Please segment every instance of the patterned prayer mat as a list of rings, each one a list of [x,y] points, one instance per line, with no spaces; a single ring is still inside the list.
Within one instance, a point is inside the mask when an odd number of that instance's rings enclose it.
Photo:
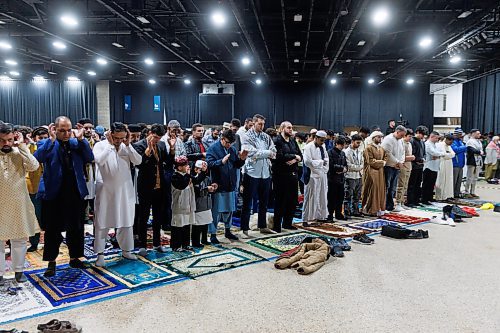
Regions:
[[[88,233],[86,233],[84,241],[84,256],[88,259],[92,259],[97,257],[97,255],[94,251],[94,240],[95,240],[94,236]],[[111,256],[119,254],[122,250],[118,248],[114,248],[112,244],[107,239],[106,243],[104,252],[103,252],[105,256]]]
[[[431,220],[428,218],[411,216],[398,213],[387,213],[380,217],[381,219],[400,223],[409,224],[413,224],[425,222]]]
[[[442,213],[442,208],[439,208],[435,206],[428,205],[428,206],[421,207],[421,206],[416,207],[414,208],[423,211],[429,212]]]
[[[219,251],[226,248],[220,246],[218,247],[209,245],[204,247],[201,249],[196,249],[194,253],[190,251],[186,251],[178,252],[169,250],[168,252],[162,253],[155,251],[149,251],[145,258],[154,263],[163,265],[176,260],[183,259],[194,256],[195,255],[202,254]]]
[[[376,220],[363,222],[362,222],[351,224],[349,224],[350,227],[359,229],[364,230],[370,232],[377,232],[381,231],[382,227],[386,225],[401,226],[405,227],[405,224],[390,221],[379,219]]]
[[[189,277],[194,278],[230,269],[243,266],[257,262],[266,261],[266,259],[252,252],[238,248],[232,248],[230,249],[225,249],[217,252],[209,253],[193,256],[189,258],[181,259],[172,262],[168,264],[169,267]]]
[[[111,277],[104,274],[92,267],[84,269],[76,269],[70,268],[67,264],[62,267],[58,267],[55,277],[49,278],[45,278],[43,274],[45,270],[26,272],[26,275],[31,283],[48,299],[53,306],[58,306],[62,304],[76,302],[96,297],[104,294],[108,294],[127,290],[124,286]]]
[[[331,223],[321,223],[317,225],[309,226],[305,227],[302,223],[300,224],[295,224],[296,227],[305,230],[326,235],[332,237],[337,237],[346,238],[356,236],[354,235],[365,233],[361,230],[351,228],[347,226],[342,226]]]
[[[25,266],[30,266],[25,269],[27,270],[35,270],[45,268],[47,267],[47,262],[43,261],[43,248],[33,252],[26,252],[26,261]],[[70,260],[68,249],[65,244],[61,244],[59,251],[59,254],[57,258],[57,264],[65,264],[69,263],[69,258]]]
[[[452,201],[451,199],[444,202],[446,204],[454,205],[453,204],[464,206],[467,206],[476,208],[480,208],[485,201],[476,200],[461,198],[463,199],[455,198]]]
[[[40,291],[36,289],[31,283],[18,284],[10,280],[5,282],[4,286],[0,287],[0,321],[4,322],[52,310],[53,308],[49,301],[44,297]],[[15,288],[17,292],[11,295],[8,291],[9,288]]]
[[[316,237],[319,235],[309,232],[303,231],[299,232],[284,234],[280,234],[262,238],[253,239],[246,243],[248,244],[273,253],[278,254],[288,251],[293,248],[301,244],[302,241],[307,237]]]
[[[95,267],[105,273],[106,273],[125,285],[130,288],[133,288],[157,282],[172,281],[183,277],[176,272],[169,270],[154,263],[144,258],[138,257],[138,260],[128,260],[121,257],[114,257],[106,261],[106,267]]]

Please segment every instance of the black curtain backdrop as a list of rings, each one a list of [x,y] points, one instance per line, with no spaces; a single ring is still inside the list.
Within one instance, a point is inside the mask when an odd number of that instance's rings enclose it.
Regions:
[[[348,126],[367,126],[380,125],[385,132],[388,119],[398,119],[401,113],[413,128],[421,124],[432,128],[433,121],[432,98],[427,84],[409,86],[398,84],[386,84],[379,86],[367,86],[363,84],[347,83],[332,86],[318,83],[312,84],[301,83],[297,84],[265,84],[258,86],[248,83],[236,83],[235,88],[234,108],[236,117],[243,119],[256,113],[264,114],[268,126],[280,124],[283,120],[288,120],[295,124],[327,129],[340,130]],[[165,112],[167,120],[178,119],[183,127],[189,127],[200,120],[198,95],[201,91],[201,84],[186,86],[182,83],[168,83],[152,86],[142,82],[110,83],[112,120],[128,123],[144,122],[149,123],[158,122],[163,124],[163,112],[153,112],[153,95],[161,95],[161,110]],[[132,95],[132,106],[129,112],[124,110],[124,95]]]
[[[96,95],[96,87],[94,83],[79,81],[74,82],[62,81],[45,81],[41,82],[27,81],[0,81],[0,120],[18,125],[35,126],[49,124],[54,121],[56,117],[62,115],[67,116],[74,122],[83,117],[87,117],[96,121],[97,108]]]
[[[462,114],[462,128],[467,131],[476,128],[480,129],[483,133],[492,131],[496,133],[500,133],[500,73],[496,73],[467,83],[463,85]]]

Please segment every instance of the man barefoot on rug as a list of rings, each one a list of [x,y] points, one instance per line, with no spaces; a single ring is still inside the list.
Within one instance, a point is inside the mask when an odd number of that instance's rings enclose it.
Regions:
[[[96,266],[105,267],[104,253],[106,238],[110,228],[116,228],[116,237],[124,258],[132,260],[137,260],[136,256],[130,252],[134,249],[133,230],[135,207],[135,192],[130,172],[130,165],[141,165],[142,157],[133,147],[130,143],[130,133],[124,124],[120,122],[111,123],[111,130],[105,134],[107,139],[99,142],[94,147],[95,162],[97,166],[96,182],[95,217],[95,233],[94,252],[98,254]]]
[[[49,127],[50,138],[39,142],[35,156],[40,163],[44,163],[44,171],[38,195],[42,200],[42,227],[45,231],[45,240],[43,260],[49,262],[48,267],[44,274],[47,278],[56,274],[56,260],[59,253],[59,247],[63,240],[62,232],[66,231],[66,243],[69,249],[70,261],[70,266],[74,268],[85,268],[84,264],[78,259],[84,255],[84,217],[85,203],[84,198],[89,194],[84,173],[85,164],[92,162],[94,157],[88,142],[83,137],[83,128],[73,131],[71,120],[61,115]],[[76,137],[71,138],[72,134]]]
[[[23,136],[20,132],[15,133],[11,125],[0,123],[0,167],[2,171],[0,174],[0,199],[2,203],[0,209],[0,285],[3,281],[3,275],[5,271],[5,242],[10,239],[12,264],[15,275],[16,282],[25,282],[26,278],[23,273],[28,237],[33,236],[38,230],[38,226],[34,208],[27,189],[25,177],[28,172],[32,172],[38,169],[39,165],[38,161],[32,156],[23,140]]]

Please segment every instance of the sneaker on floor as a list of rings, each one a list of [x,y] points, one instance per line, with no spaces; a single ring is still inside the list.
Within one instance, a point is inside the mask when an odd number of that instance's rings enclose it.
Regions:
[[[27,281],[27,278],[23,272],[15,272],[15,280],[19,283],[23,283]]]
[[[147,255],[147,250],[144,248],[140,248],[138,252],[138,255],[144,257],[148,256]]]
[[[365,245],[371,245],[372,243],[372,242],[369,237],[368,237],[364,234],[360,234],[362,235],[355,235],[353,238],[353,242],[359,243]]]
[[[122,256],[127,259],[130,260],[136,260],[138,259],[137,256],[129,251],[122,251]]]
[[[249,236],[249,231],[242,231],[240,237],[243,239],[249,239],[253,238],[250,234]]]
[[[154,249],[154,250],[161,253],[165,253],[168,252],[168,248],[165,246],[157,246],[152,248]]]
[[[393,212],[402,212],[404,209],[402,205],[396,205],[394,209],[393,208]]]
[[[260,228],[260,233],[263,234],[277,234],[277,232],[268,228]]]
[[[216,235],[211,235],[210,237],[210,241],[212,245],[219,245],[220,243],[221,242],[217,239]]]

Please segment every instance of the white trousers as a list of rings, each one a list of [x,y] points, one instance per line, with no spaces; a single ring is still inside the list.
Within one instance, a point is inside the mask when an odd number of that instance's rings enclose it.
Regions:
[[[14,272],[23,272],[25,259],[27,248],[27,239],[10,239],[11,247],[11,252],[12,268]],[[4,275],[6,267],[5,254],[5,241],[0,241],[0,276]]]
[[[121,228],[116,228],[116,238],[120,247],[124,251],[132,251],[134,247],[133,231],[133,227],[125,227]],[[96,227],[95,232],[94,251],[96,254],[104,252],[106,243],[106,239],[108,235],[109,229],[110,228],[98,229]]]

